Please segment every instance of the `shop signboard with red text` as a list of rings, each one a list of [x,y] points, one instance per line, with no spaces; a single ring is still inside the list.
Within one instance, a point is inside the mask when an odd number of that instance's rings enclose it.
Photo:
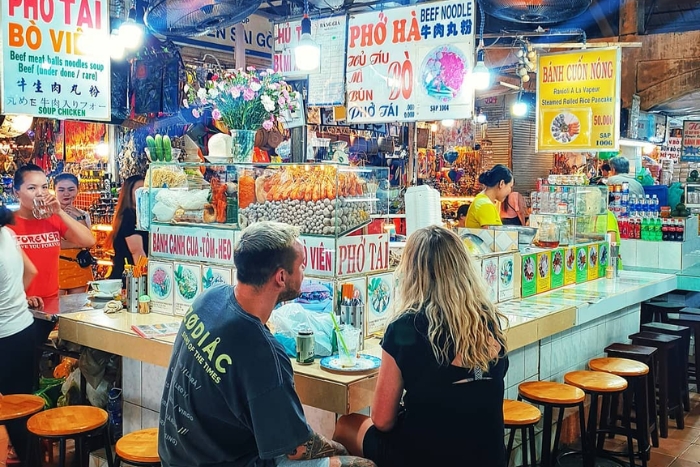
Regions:
[[[347,119],[349,123],[376,123],[402,121],[422,121],[472,117],[474,101],[474,89],[469,84],[474,61],[474,33],[477,26],[475,4],[474,0],[434,2],[370,13],[351,15],[348,22],[348,36],[346,74]]]
[[[222,229],[208,229],[197,227],[159,225],[151,229],[150,256],[157,259],[178,260],[232,266],[233,262],[233,252],[237,236],[237,231]]]
[[[682,143],[680,160],[684,162],[700,162],[700,120],[687,120],[683,122]]]
[[[3,0],[1,7],[1,71],[0,84],[1,92],[0,111],[4,114],[21,114],[58,119],[91,120],[110,120],[110,54],[104,50],[109,48],[110,33],[109,0]]]
[[[299,237],[305,252],[305,274],[314,277],[341,277],[389,270],[389,234],[372,234],[372,235],[352,236],[341,237],[337,239],[311,236],[305,236]]]

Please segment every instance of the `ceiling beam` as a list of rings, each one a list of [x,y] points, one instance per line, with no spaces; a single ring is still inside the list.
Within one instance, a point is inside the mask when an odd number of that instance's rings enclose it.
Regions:
[[[620,0],[620,8],[619,33],[620,37],[643,34],[645,30],[645,19],[646,7],[645,9],[646,0]]]
[[[589,8],[590,12],[597,24],[601,32],[603,37],[611,37],[615,36],[614,31],[601,6],[598,0],[593,0]]]

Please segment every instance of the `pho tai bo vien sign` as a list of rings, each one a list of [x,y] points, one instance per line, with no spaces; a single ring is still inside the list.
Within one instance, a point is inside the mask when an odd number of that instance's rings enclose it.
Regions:
[[[34,116],[67,119],[109,120],[111,116],[110,107],[110,55],[104,51],[108,48],[110,32],[109,5],[108,0],[2,0],[1,13],[2,23],[1,86],[1,112],[8,114],[28,114]],[[86,47],[95,48],[90,54]]]

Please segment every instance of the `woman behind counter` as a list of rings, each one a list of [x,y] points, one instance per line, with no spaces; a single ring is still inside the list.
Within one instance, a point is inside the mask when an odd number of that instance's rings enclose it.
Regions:
[[[148,232],[136,231],[136,190],[144,185],[144,177],[140,175],[133,175],[125,180],[120,192],[112,225],[112,232],[108,238],[107,247],[114,249],[113,264],[109,279],[122,279],[126,259],[130,265],[135,265],[141,257],[147,256],[148,246]]]
[[[441,227],[431,226],[414,232],[409,238],[396,273],[399,278],[397,312],[388,326],[382,344],[382,358],[370,418],[357,414],[342,416],[337,424],[334,439],[347,447],[350,453],[373,460],[378,467],[443,465],[506,466],[502,404],[505,374],[508,366],[504,335],[500,326],[501,315],[489,300],[473,260],[456,234]]]
[[[76,258],[83,249],[65,240],[62,240],[59,260],[59,286],[61,291],[68,294],[85,293],[89,281],[94,280],[91,266],[83,268],[79,264]],[[88,213],[75,207],[74,203],[79,189],[79,180],[75,175],[68,173],[61,173],[54,178],[54,185],[57,197],[63,210],[71,217],[90,229],[91,223]]]
[[[16,236],[7,226],[13,222],[13,215],[10,210],[0,205],[0,356],[0,394],[30,394],[34,389],[34,384],[37,378],[33,373],[34,366],[35,332],[32,315],[28,308],[28,304],[35,308],[41,308],[42,302],[40,298],[34,297],[28,299],[25,293],[25,289],[37,274],[37,270],[20,248]],[[25,419],[7,423],[9,435],[20,461],[26,460],[26,451],[28,436]],[[0,465],[4,464],[4,459],[0,457]]]
[[[512,173],[510,169],[504,165],[498,164],[488,171],[481,174],[478,180],[485,188],[481,193],[477,194],[469,208],[466,220],[466,228],[481,228],[492,225],[503,225],[495,202],[503,202],[507,196],[511,193],[514,181]]]

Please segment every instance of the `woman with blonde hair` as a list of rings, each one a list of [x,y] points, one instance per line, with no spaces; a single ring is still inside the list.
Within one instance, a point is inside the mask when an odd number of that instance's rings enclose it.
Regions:
[[[409,238],[397,271],[399,279],[396,313],[386,330],[382,344],[382,359],[370,417],[354,414],[340,417],[333,438],[347,447],[350,454],[371,459],[380,467],[394,466],[463,465],[506,467],[502,405],[505,374],[508,366],[504,334],[500,326],[503,317],[489,300],[485,287],[473,260],[456,234],[441,227],[432,226],[415,231]]]

